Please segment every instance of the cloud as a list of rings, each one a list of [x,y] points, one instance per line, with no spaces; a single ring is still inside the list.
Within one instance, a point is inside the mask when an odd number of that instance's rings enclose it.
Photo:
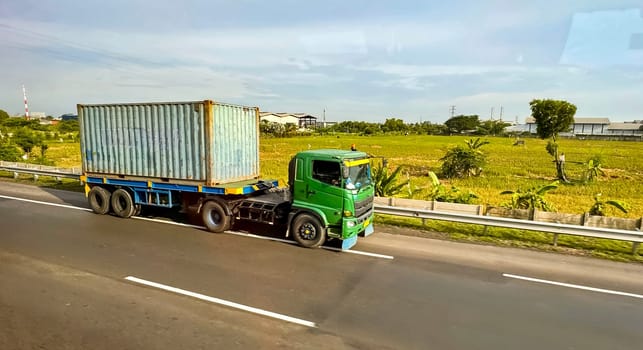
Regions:
[[[134,2],[130,12],[123,12],[121,3],[107,6],[100,17],[91,17],[101,11],[89,3],[80,6],[81,20],[71,20],[79,14],[65,11],[72,3],[49,4],[24,16],[13,10],[0,15],[0,45],[7,51],[0,58],[3,79],[0,96],[7,96],[4,108],[14,112],[21,111],[20,84],[26,83],[34,110],[43,110],[55,115],[73,110],[76,103],[212,98],[274,110],[312,112],[327,109],[329,119],[354,118],[383,121],[386,116],[441,119],[447,115],[449,105],[456,104],[462,113],[483,114],[493,105],[504,105],[507,113],[526,114],[530,98],[546,95],[554,97],[571,96],[578,103],[601,111],[598,101],[629,116],[636,114],[622,97],[617,107],[608,100],[616,97],[611,91],[641,90],[640,71],[624,69],[559,64],[571,16],[579,5],[559,4],[554,12],[537,4],[494,2],[482,4],[474,1],[428,5],[419,2],[381,5],[364,2],[361,6],[334,0],[322,4],[281,6],[272,3],[248,7],[242,3],[222,2],[215,5],[203,1],[180,6],[162,1],[148,14],[143,3]],[[172,10],[171,20],[159,14]],[[607,2],[593,3],[590,7],[607,6]],[[203,9],[218,8],[215,16]]]

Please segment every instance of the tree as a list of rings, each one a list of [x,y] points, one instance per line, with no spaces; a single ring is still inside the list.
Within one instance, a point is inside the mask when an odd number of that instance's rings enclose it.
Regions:
[[[403,132],[407,130],[407,126],[406,125],[403,121],[402,119],[392,118],[388,118],[390,119],[386,119],[385,123],[383,124],[382,129],[385,132]]]
[[[444,123],[450,132],[455,133],[462,133],[466,131],[472,131],[477,129],[480,124],[478,115],[459,115],[453,117],[449,119]]]
[[[30,130],[25,128],[17,130],[13,137],[14,142],[20,147],[22,148],[25,153],[30,154],[33,148],[33,147],[41,145],[42,141],[40,137],[36,134]]]
[[[61,121],[57,126],[59,132],[64,133],[79,131],[80,129],[78,120],[64,120],[66,121]]]
[[[9,115],[7,112],[1,109],[0,110],[0,125],[2,125],[5,121],[9,119],[10,116]]]
[[[480,138],[475,139],[465,140],[466,147],[459,145],[449,149],[444,157],[440,159],[442,162],[441,169],[442,175],[448,178],[459,178],[473,176],[479,176],[482,172],[482,168],[486,162],[486,155],[479,149],[484,145],[489,144],[489,141],[481,141]]]
[[[445,126],[441,124],[434,124],[428,121],[425,121],[421,123],[416,123],[411,126],[412,131],[418,134],[438,135],[448,133]]]
[[[511,125],[506,122],[499,120],[487,120],[481,122],[476,132],[481,135],[501,135],[505,133],[505,128]]]
[[[537,126],[537,135],[542,139],[552,138],[546,147],[548,152],[554,159],[556,165],[557,177],[560,181],[568,182],[564,169],[564,162],[565,164],[564,154],[559,154],[557,139],[559,133],[568,131],[573,123],[577,107],[567,101],[547,99],[540,100],[535,99],[530,102],[531,112]]]
[[[17,147],[10,139],[6,138],[7,139],[0,139],[0,160],[8,161],[13,162],[19,161],[21,155]]]

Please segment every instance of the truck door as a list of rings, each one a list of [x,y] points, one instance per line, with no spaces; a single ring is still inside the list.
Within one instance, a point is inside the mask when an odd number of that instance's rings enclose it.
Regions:
[[[307,184],[307,189],[306,193],[307,201],[311,206],[315,206],[323,211],[331,225],[336,225],[341,224],[343,209],[343,195],[341,169],[339,161],[319,160],[312,159],[310,168],[310,178]]]

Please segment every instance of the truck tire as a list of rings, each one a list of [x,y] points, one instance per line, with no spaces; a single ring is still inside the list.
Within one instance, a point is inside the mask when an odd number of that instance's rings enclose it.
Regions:
[[[323,228],[319,220],[315,216],[305,213],[297,216],[292,223],[292,233],[296,241],[302,246],[308,248],[316,248],[322,245],[326,241],[326,236]]]
[[[120,188],[112,192],[111,199],[111,204],[113,212],[118,216],[122,218],[127,218],[131,217],[134,213],[136,208],[132,197],[128,191],[124,189]]]
[[[219,233],[223,232],[229,228],[231,223],[231,218],[226,212],[224,208],[221,204],[216,201],[211,200],[207,202],[202,206],[201,211],[201,217],[205,226],[208,230],[212,232]]]
[[[134,214],[133,212],[132,216],[139,216],[141,214],[142,210],[142,205],[140,204],[135,204],[134,209],[135,207]]]
[[[89,192],[88,197],[88,202],[90,207],[94,213],[98,214],[103,215],[108,213],[110,209],[110,201],[111,193],[106,189],[102,187],[98,186],[93,186]]]

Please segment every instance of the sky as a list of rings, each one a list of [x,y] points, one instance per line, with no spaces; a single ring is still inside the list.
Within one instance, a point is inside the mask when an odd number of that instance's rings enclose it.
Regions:
[[[24,113],[22,85],[26,87],[30,110],[54,116],[75,112],[76,104],[212,100],[259,107],[262,111],[308,113],[328,121],[353,120],[379,122],[396,117],[410,123],[428,121],[441,124],[451,116],[451,106],[455,106],[455,114],[479,114],[482,120],[490,118],[524,122],[533,98],[564,99],[578,106],[577,117],[607,117],[614,121],[643,120],[643,7],[640,0],[476,1],[418,1],[338,0],[310,1],[281,0],[261,1],[238,0],[150,1],[126,0],[96,1],[48,0],[1,0],[0,7],[0,108],[11,114]]]

